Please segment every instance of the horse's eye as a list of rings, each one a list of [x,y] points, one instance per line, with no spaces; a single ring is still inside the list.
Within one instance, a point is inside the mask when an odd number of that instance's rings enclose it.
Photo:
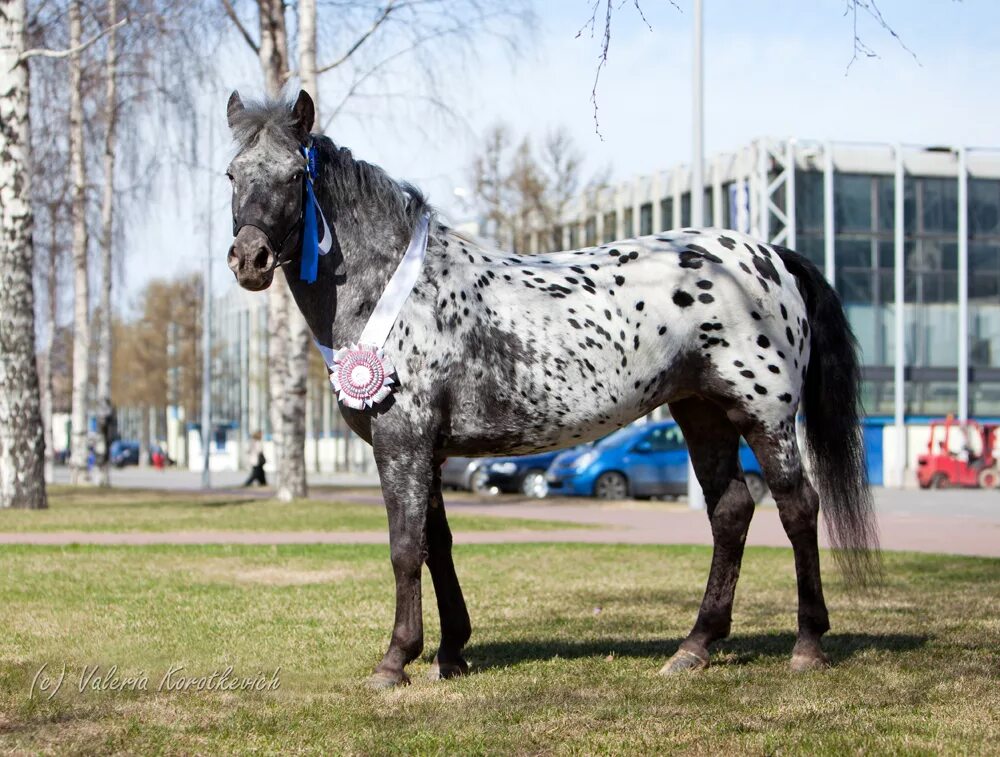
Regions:
[[[227,179],[232,183],[235,183],[235,179],[233,175],[229,172],[227,172],[226,175]]]
[[[294,183],[302,180],[303,172],[301,170],[296,172],[289,178],[289,183]]]

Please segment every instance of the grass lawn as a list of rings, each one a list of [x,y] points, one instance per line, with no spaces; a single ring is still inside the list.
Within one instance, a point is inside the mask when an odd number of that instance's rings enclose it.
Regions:
[[[392,578],[385,547],[7,547],[2,550],[4,578],[0,588],[0,750],[218,754],[236,751],[336,753],[777,753],[995,753],[1000,742],[1000,617],[1000,560],[905,554],[887,555],[887,587],[876,595],[851,596],[831,569],[826,586],[834,630],[827,638],[835,668],[796,676],[787,670],[794,629],[794,574],[789,550],[749,548],[737,599],[734,636],[714,652],[711,669],[666,680],[654,675],[693,620],[710,558],[708,548],[558,545],[463,546],[455,551],[475,627],[468,654],[474,673],[463,680],[432,683],[422,678],[439,637],[430,581],[425,581],[426,654],[410,668],[414,685],[390,692],[369,692],[362,683],[383,650],[392,617]],[[183,665],[188,675],[206,675],[232,664],[238,676],[281,669],[278,691],[260,692],[154,692],[171,665]],[[150,678],[147,692],[75,691],[84,664]],[[47,662],[47,674],[67,668],[67,683],[52,700],[29,695],[37,670]]]
[[[118,489],[99,490],[92,487],[50,486],[49,491],[49,509],[40,511],[0,509],[0,532],[85,531],[89,532],[234,530],[253,531],[386,531],[388,521],[383,507],[322,500],[297,500],[287,503],[241,495]],[[581,527],[570,523],[516,518],[499,518],[449,513],[449,521],[454,531],[485,531],[518,529],[545,530]]]

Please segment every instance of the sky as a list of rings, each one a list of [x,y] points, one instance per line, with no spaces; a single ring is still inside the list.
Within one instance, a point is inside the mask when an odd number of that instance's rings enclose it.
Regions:
[[[705,0],[705,155],[735,149],[759,136],[1000,147],[1000,49],[996,44],[1000,4],[994,0],[879,0],[879,7],[909,51],[864,15],[858,18],[858,34],[879,56],[852,58],[853,20],[844,14],[845,0]],[[363,121],[343,120],[327,134],[359,158],[382,165],[391,175],[418,184],[453,222],[468,217],[454,191],[467,186],[468,167],[485,130],[502,120],[517,134],[539,138],[554,127],[566,127],[585,156],[588,172],[608,167],[613,182],[688,162],[691,145],[692,0],[640,0],[649,27],[626,1],[614,16],[610,53],[597,90],[601,134],[596,134],[591,97],[600,46],[600,25],[593,39],[585,29],[592,0],[536,0],[536,22],[521,36],[523,53],[514,59],[501,43],[485,42],[464,65],[442,73],[442,91],[458,117],[447,122],[407,108]],[[214,289],[219,294],[234,284],[224,260],[231,238],[228,183],[221,175],[232,154],[225,122],[225,101],[232,87],[249,96],[262,90],[256,60],[233,39],[216,53],[221,91],[205,93],[204,119],[212,119],[214,179],[212,203],[208,201],[209,172],[165,172],[143,213],[129,222],[121,308],[151,277],[178,274],[203,266],[207,250],[212,250]],[[334,83],[321,83],[321,102],[335,100]],[[205,221],[212,215],[211,242]]]

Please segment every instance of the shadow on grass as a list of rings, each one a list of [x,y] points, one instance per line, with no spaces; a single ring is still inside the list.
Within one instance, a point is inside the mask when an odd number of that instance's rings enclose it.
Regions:
[[[523,662],[549,660],[557,657],[567,659],[602,657],[613,654],[617,657],[649,658],[652,665],[675,653],[683,639],[639,640],[615,637],[582,641],[545,639],[473,644],[465,649],[465,656],[475,662],[475,667],[480,670],[509,666]],[[830,634],[824,638],[824,648],[834,663],[846,660],[863,651],[872,650],[899,652],[919,649],[929,641],[930,636],[906,634]],[[793,633],[776,632],[731,637],[712,646],[712,656],[727,655],[735,658],[733,662],[741,664],[764,658],[789,658],[796,638]]]

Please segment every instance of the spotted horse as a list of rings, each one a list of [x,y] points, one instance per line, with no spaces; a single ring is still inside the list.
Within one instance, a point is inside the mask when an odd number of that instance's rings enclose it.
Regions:
[[[546,254],[514,254],[489,248],[444,225],[419,191],[312,132],[314,104],[304,91],[295,102],[244,103],[234,91],[226,110],[238,151],[228,170],[233,186],[234,241],[227,261],[244,289],[266,290],[278,267],[326,358],[360,339],[396,270],[426,230],[426,250],[414,282],[388,324],[381,355],[395,378],[389,396],[372,407],[341,404],[346,424],[373,446],[388,514],[391,559],[396,585],[395,618],[388,649],[370,679],[374,686],[408,683],[405,666],[423,652],[421,573],[427,563],[440,615],[441,639],[430,673],[439,679],[468,672],[462,653],[472,629],[452,558],[452,540],[443,505],[439,467],[446,457],[531,453],[589,442],[666,404],[684,433],[706,502],[715,546],[707,586],[693,629],[661,671],[664,675],[708,666],[710,645],[729,634],[734,593],[754,504],[739,467],[738,444],[743,436],[760,462],[794,553],[798,587],[798,633],[790,661],[794,670],[808,670],[829,664],[820,642],[829,625],[821,583],[816,521],[821,503],[832,544],[848,577],[862,581],[878,571],[877,543],[858,422],[859,372],[855,343],[838,297],[813,264],[795,252],[730,231],[688,228],[576,250]],[[309,207],[315,196],[329,253],[306,259]],[[805,475],[795,429],[799,407],[804,408],[811,477]]]

